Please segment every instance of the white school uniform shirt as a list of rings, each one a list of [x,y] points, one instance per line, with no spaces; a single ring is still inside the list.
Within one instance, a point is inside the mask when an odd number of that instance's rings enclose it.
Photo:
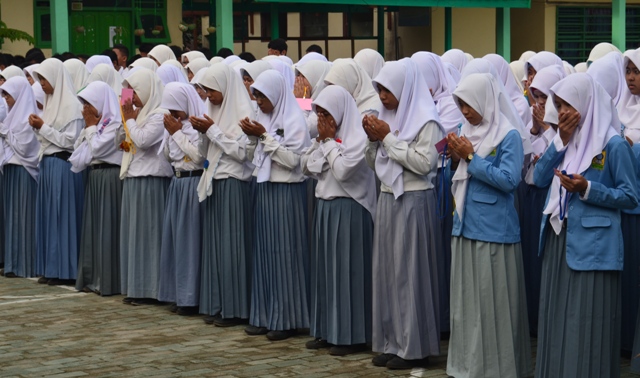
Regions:
[[[194,130],[189,121],[182,121],[182,129],[177,131],[172,135],[165,131],[164,153],[165,157],[169,160],[176,171],[190,171],[203,169],[204,160],[206,156],[207,144],[203,139],[201,134]]]
[[[131,119],[126,121],[132,140],[135,145],[136,151],[127,170],[126,177],[142,177],[146,176],[165,177],[173,177],[173,171],[170,163],[166,160],[164,156],[157,154],[159,153],[164,133],[164,113],[153,113],[147,117],[143,125],[137,124],[135,120]],[[115,141],[118,145],[125,140],[125,135],[124,128],[120,127]]]

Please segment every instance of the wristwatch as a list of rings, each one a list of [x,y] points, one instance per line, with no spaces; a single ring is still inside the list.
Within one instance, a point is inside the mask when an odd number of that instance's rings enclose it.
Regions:
[[[466,162],[469,163],[470,163],[474,156],[474,153],[470,153],[465,159]]]
[[[267,137],[267,133],[266,132],[262,134],[258,137],[260,141],[265,141]]]
[[[328,137],[324,139],[323,138],[322,143],[326,143],[330,141],[334,140],[334,138]]]

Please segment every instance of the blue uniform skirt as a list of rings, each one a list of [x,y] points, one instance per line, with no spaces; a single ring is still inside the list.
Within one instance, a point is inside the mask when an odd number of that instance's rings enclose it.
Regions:
[[[527,306],[530,332],[535,335],[538,327],[538,317],[540,297],[540,286],[542,266],[542,259],[539,255],[539,245],[541,224],[544,207],[549,188],[539,188],[522,181],[518,187],[517,192],[518,202],[517,206],[520,224],[521,235],[522,257],[524,265],[524,274],[527,302]]]
[[[440,311],[440,330],[442,333],[450,331],[450,287],[451,265],[451,241],[453,225],[453,197],[451,191],[450,181],[445,179],[444,172],[444,168],[439,168],[437,174],[437,183],[436,188],[437,200],[437,213],[442,234],[442,247],[437,252],[438,272],[439,302]]]
[[[93,291],[99,292],[102,296],[120,294],[120,232],[123,182],[119,179],[120,166],[100,169],[89,169],[85,197],[82,233],[80,249],[78,277],[76,283],[76,287],[79,291],[86,287]]]
[[[56,157],[45,156],[40,163],[39,179],[36,200],[36,242],[37,248],[35,273],[49,278],[68,279],[76,279],[78,268],[78,252],[81,234],[84,191],[82,173],[73,173],[69,162]]]
[[[165,177],[157,177],[148,176],[142,177],[125,178],[123,187],[120,236],[121,286],[121,293],[134,298],[148,298],[157,299],[159,286],[160,260],[163,221],[169,184],[171,180]]]
[[[200,273],[202,242],[202,230],[203,206],[198,199],[197,187],[201,177],[172,177],[168,192],[162,232],[162,244],[160,260],[160,282],[158,296],[158,300],[166,302],[174,302],[181,307],[198,306],[200,290]]]
[[[235,318],[248,319],[250,314],[250,295],[252,251],[253,245],[253,213],[250,183],[233,178],[218,180],[213,180],[213,186],[212,195],[205,200],[203,241],[202,256],[202,278],[200,288],[200,312],[204,314],[213,315],[220,313],[223,318]]]
[[[257,184],[255,216],[256,222],[252,281],[250,325],[264,327],[270,330],[289,330],[309,327],[308,305],[306,280],[307,272],[305,262],[308,262],[308,253],[306,183],[286,183],[265,182]]]
[[[621,347],[623,351],[628,352],[632,351],[634,343],[634,335],[636,334],[638,311],[638,302],[640,299],[640,215],[636,214],[628,214],[623,212],[621,215],[621,224],[624,246],[624,267],[622,273],[622,288]],[[637,353],[631,356],[637,356]]]
[[[311,327],[310,331],[312,336],[323,339],[334,345],[351,345],[371,342],[371,260],[373,237],[373,221],[369,212],[352,198],[337,198],[332,200],[318,199],[314,221],[310,263],[311,277]]]
[[[437,253],[442,247],[440,224],[436,215],[436,197],[435,190],[406,192],[396,200],[392,193],[382,192],[379,197],[375,224],[372,260],[373,301],[372,308],[372,349],[376,352],[393,354],[405,359],[419,359],[440,354],[439,303]]]
[[[4,207],[4,227],[0,232],[1,242],[0,250],[5,249],[5,273],[11,272],[21,277],[33,277],[35,273],[36,245],[34,236],[35,232],[35,224],[37,183],[23,166],[15,165],[5,165],[3,179],[0,183],[0,203],[0,208]],[[0,212],[0,219],[3,216]],[[2,235],[4,230],[4,238]]]
[[[619,271],[578,271],[570,269],[566,261],[566,228],[558,235],[549,227],[544,251],[540,297],[540,310],[536,366],[536,377],[590,378],[613,377],[620,377],[620,357],[621,275]]]

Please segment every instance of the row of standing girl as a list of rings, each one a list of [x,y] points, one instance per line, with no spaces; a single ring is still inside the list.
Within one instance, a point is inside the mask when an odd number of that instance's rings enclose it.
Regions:
[[[310,56],[293,71],[286,59],[275,58],[246,65],[231,61],[211,65],[195,55],[183,57],[193,85],[189,84],[162,45],[151,54],[153,65],[142,62],[128,71],[123,86],[133,89],[133,98],[120,108],[117,82],[93,81],[77,94],[63,63],[50,58],[31,71],[45,93],[42,117],[25,78],[10,78],[1,88],[10,109],[3,125],[4,171],[2,178],[5,234],[21,236],[5,239],[5,276],[43,275],[41,281],[56,284],[77,277],[76,288],[108,295],[124,293],[126,303],[174,302],[180,314],[204,313],[206,321],[225,327],[250,322],[245,332],[275,340],[287,339],[302,328],[311,328],[310,349],[330,347],[330,354],[343,355],[365,350],[369,342],[377,353],[372,363],[396,370],[426,365],[427,357],[440,354],[440,332],[451,330],[447,373],[455,377],[526,376],[532,374],[528,319],[539,314],[536,377],[619,376],[620,318],[620,273],[623,253],[634,241],[621,243],[620,210],[637,207],[637,159],[621,135],[621,120],[632,140],[638,94],[618,77],[617,97],[596,68],[611,60],[601,71],[626,70],[627,84],[637,76],[638,50],[614,59],[607,55],[595,61],[589,74],[566,75],[560,58],[542,51],[522,63],[529,74],[524,87],[533,106],[530,110],[508,63],[495,54],[471,61],[453,50],[442,57],[424,52],[387,64],[371,50],[330,63],[320,56]],[[293,94],[313,99],[312,110],[302,111]],[[532,315],[538,282],[541,310]],[[522,263],[535,260],[540,243],[543,264]],[[318,200],[307,202],[310,187]],[[309,236],[309,208],[314,208]],[[378,199],[373,189],[380,180]]]

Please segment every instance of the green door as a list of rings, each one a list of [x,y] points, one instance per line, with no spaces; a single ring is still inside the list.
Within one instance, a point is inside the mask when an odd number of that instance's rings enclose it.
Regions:
[[[92,55],[101,53],[103,50],[111,48],[115,44],[120,44],[130,45],[132,33],[131,26],[131,16],[130,12],[97,11],[72,11],[70,15],[70,35],[72,52],[76,54],[83,54]]]

